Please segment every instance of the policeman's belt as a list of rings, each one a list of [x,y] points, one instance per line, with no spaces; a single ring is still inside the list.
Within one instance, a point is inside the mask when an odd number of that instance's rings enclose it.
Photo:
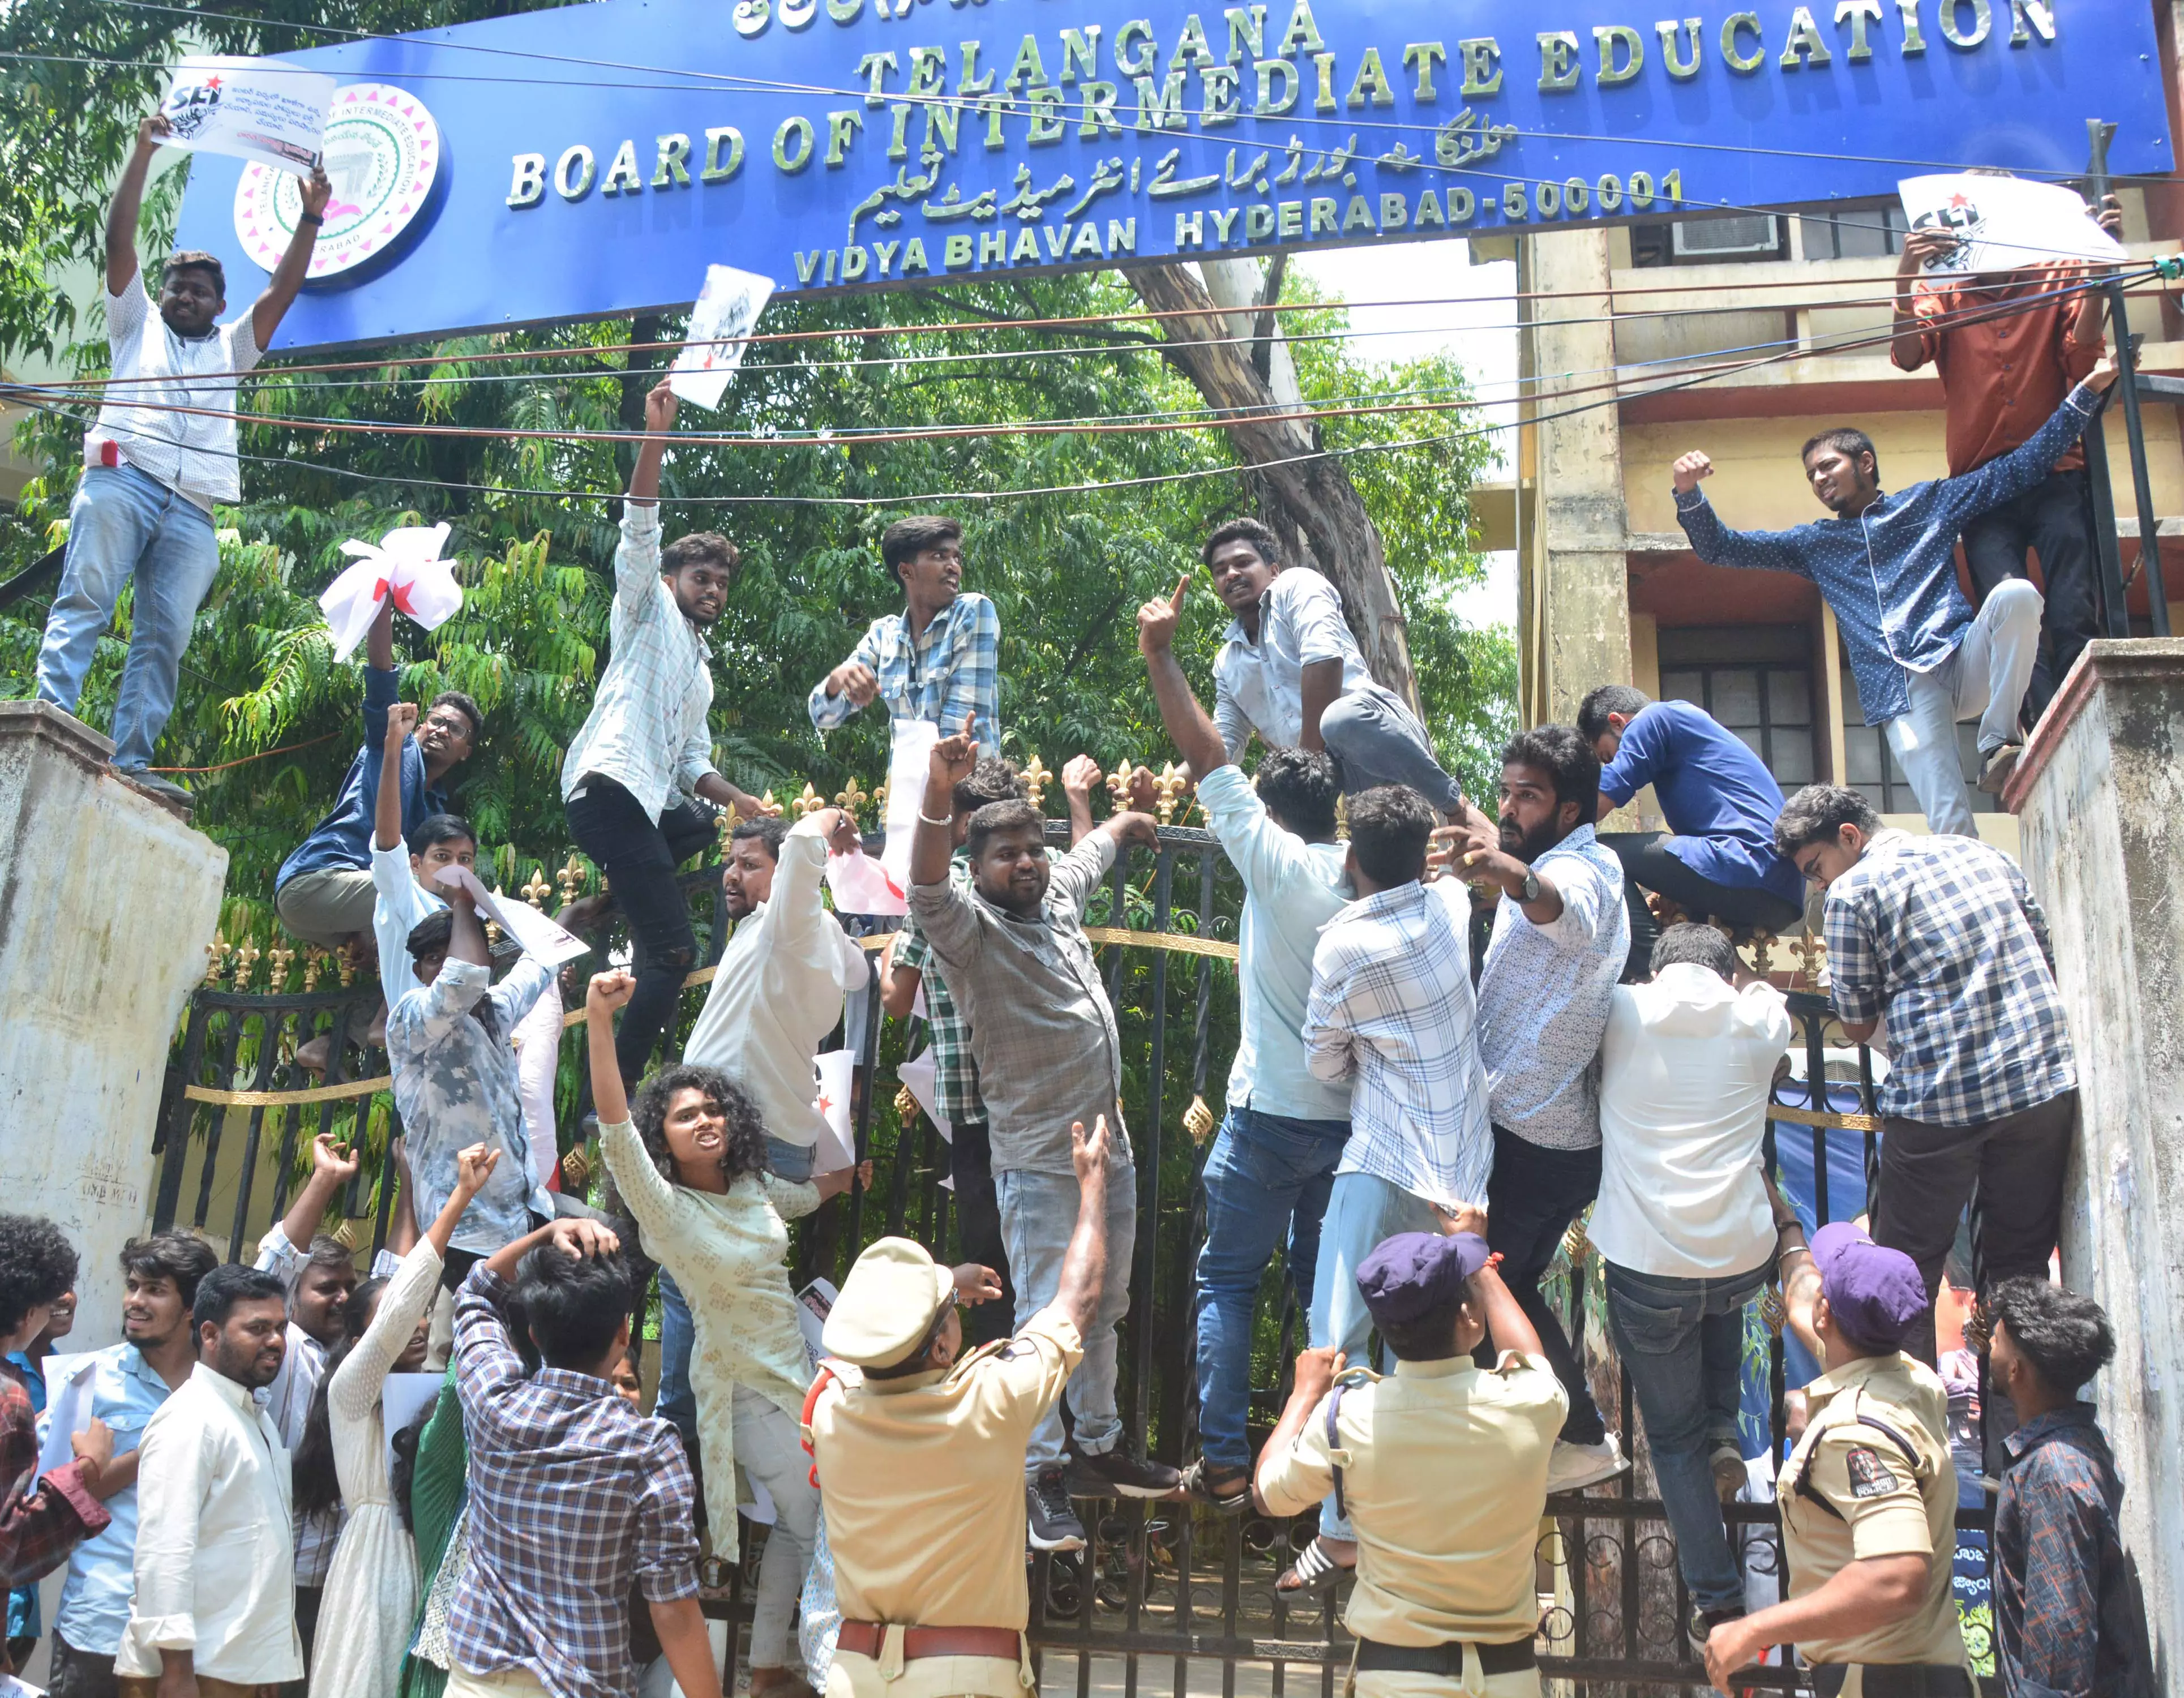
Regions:
[[[1820,1698],[1836,1698],[1846,1684],[1851,1668],[1862,1668],[1861,1690],[1867,1698],[1975,1698],[1977,1690],[1970,1674],[1959,1665],[1904,1664],[1892,1665],[1866,1663],[1814,1665],[1811,1671],[1814,1690]]]
[[[905,1626],[902,1629],[902,1656],[905,1662],[939,1656],[976,1656],[1016,1662],[1020,1656],[1021,1637],[1017,1630],[973,1626]],[[846,1619],[841,1623],[837,1648],[878,1661],[889,1625],[877,1622]]]
[[[1489,1677],[1536,1667],[1536,1654],[1532,1639],[1500,1644],[1453,1641],[1434,1646],[1401,1646],[1362,1638],[1358,1640],[1355,1666],[1356,1671],[1419,1673],[1462,1680],[1463,1675],[1467,1649],[1476,1653],[1482,1673]]]

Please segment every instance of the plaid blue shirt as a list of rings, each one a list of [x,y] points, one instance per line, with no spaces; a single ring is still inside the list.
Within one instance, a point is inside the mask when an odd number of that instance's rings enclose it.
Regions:
[[[968,1022],[959,1009],[915,914],[905,914],[898,930],[894,954],[895,966],[920,971],[929,1039],[934,1061],[936,1106],[951,1127],[985,1125],[986,1111],[980,1089],[977,1063],[972,1051]],[[956,887],[968,893],[972,886],[967,860],[960,851],[951,862],[951,878]]]
[[[1851,662],[1867,725],[1880,725],[1909,711],[1904,671],[1928,672],[1942,665],[1962,642],[1974,614],[1958,588],[1953,552],[1965,523],[2039,484],[2084,430],[2098,398],[2081,384],[2032,437],[2018,448],[1960,476],[1918,484],[1895,494],[1883,493],[1858,517],[1832,517],[1778,532],[1734,532],[1724,527],[1699,489],[1676,495],[1677,516],[1698,559],[1711,565],[1792,573],[1814,582],[1836,617]]]
[[[874,621],[847,660],[869,667],[878,681],[878,698],[887,704],[892,720],[925,720],[939,725],[944,735],[960,732],[967,713],[977,714],[976,739],[983,754],[998,755],[1001,750],[997,692],[999,616],[989,598],[967,590],[932,621],[920,637],[911,639],[905,615],[894,613]],[[808,703],[811,723],[822,732],[840,727],[857,710],[846,693],[829,698],[823,678],[811,691]]]
[[[1844,1022],[1867,1022],[1886,1014],[1890,1070],[1878,1090],[1881,1114],[1944,1126],[1978,1126],[2050,1100],[2076,1086],[2073,1052],[2054,979],[2047,922],[2020,869],[1999,851],[1976,839],[1948,834],[1919,838],[1890,829],[1875,835],[1858,862],[1827,888],[1824,925],[1835,1010]]]
[[[678,1434],[668,1422],[640,1415],[604,1380],[547,1366],[527,1378],[503,1314],[510,1288],[481,1262],[457,1294],[454,1369],[468,1441],[469,1550],[448,1622],[448,1646],[463,1668],[484,1675],[521,1667],[535,1675],[554,1698],[637,1698],[638,1679],[628,1635],[632,1583],[653,1603],[697,1596],[694,1481]]]

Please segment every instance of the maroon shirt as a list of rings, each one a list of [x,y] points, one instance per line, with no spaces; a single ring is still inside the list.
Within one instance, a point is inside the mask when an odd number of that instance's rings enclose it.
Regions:
[[[84,1484],[82,1462],[75,1460],[47,1473],[36,1491],[25,1496],[22,1490],[36,1473],[39,1452],[36,1412],[14,1368],[0,1369],[0,1583],[12,1587],[32,1583],[58,1566],[80,1540],[106,1528],[111,1517]]]

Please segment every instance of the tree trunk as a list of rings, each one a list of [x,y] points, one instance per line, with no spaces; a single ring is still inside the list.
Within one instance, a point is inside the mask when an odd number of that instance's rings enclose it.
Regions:
[[[1124,274],[1150,309],[1189,315],[1162,321],[1167,359],[1192,382],[1211,406],[1252,414],[1225,426],[1234,445],[1252,471],[1264,517],[1282,540],[1289,563],[1312,565],[1334,583],[1372,676],[1417,709],[1418,700],[1404,621],[1376,527],[1340,461],[1322,454],[1316,425],[1274,411],[1286,404],[1253,362],[1251,343],[1217,339],[1252,333],[1252,314],[1227,315],[1186,264],[1166,264],[1132,268]]]

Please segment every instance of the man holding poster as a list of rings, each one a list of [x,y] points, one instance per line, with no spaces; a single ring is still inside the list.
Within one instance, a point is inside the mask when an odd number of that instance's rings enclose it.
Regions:
[[[154,747],[173,707],[181,659],[220,564],[212,505],[241,498],[235,414],[238,379],[260,359],[303,282],[331,190],[324,172],[314,165],[302,192],[303,214],[285,254],[248,314],[224,324],[225,278],[218,259],[188,249],[167,260],[156,300],[141,281],[135,239],[149,163],[170,131],[167,118],[156,113],[144,120],[108,214],[105,309],[113,377],[98,418],[85,437],[84,475],[74,499],[60,587],[50,608],[36,667],[36,697],[72,712],[124,585],[136,581],[131,637],[112,720],[113,771],[138,788],[187,804],[189,792],[148,771]]]

